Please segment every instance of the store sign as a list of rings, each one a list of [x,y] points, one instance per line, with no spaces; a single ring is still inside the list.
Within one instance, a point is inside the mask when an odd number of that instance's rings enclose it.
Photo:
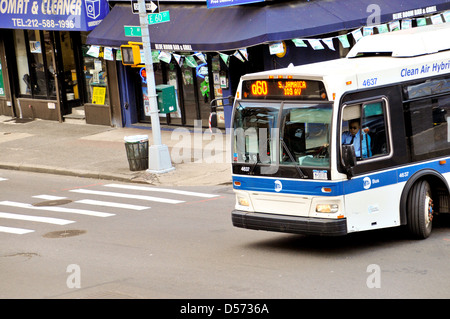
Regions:
[[[212,8],[216,8],[229,6],[240,5],[244,4],[260,2],[264,2],[266,0],[207,0],[207,8],[211,9]]]
[[[44,30],[59,31],[63,30],[72,31],[89,31],[95,28],[109,12],[109,8],[107,0],[0,0],[0,28]]]

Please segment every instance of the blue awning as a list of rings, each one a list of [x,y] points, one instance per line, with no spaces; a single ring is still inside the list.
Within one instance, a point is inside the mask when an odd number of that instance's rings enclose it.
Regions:
[[[0,28],[11,29],[45,30],[54,31],[90,31],[100,24],[103,19],[109,12],[109,6],[107,0],[82,0],[78,1],[56,0],[8,1],[0,1]]]
[[[432,13],[450,9],[450,0],[433,0],[424,5],[424,0],[409,0],[399,1],[385,0],[381,1],[365,0],[313,0],[309,1],[292,1],[263,5],[254,5],[236,6],[213,9],[208,9],[206,5],[184,4],[160,4],[160,11],[170,11],[170,22],[162,23],[149,26],[152,49],[180,51],[228,51],[270,42],[305,37],[312,37],[340,31],[351,30],[366,25],[372,14],[380,13],[380,24],[395,20],[402,16],[423,15],[427,11]],[[124,25],[139,26],[139,16],[131,12],[130,5],[117,4],[101,24],[90,33],[87,39],[87,44],[92,44],[117,47],[130,41],[140,41],[139,38],[126,37],[124,33]]]

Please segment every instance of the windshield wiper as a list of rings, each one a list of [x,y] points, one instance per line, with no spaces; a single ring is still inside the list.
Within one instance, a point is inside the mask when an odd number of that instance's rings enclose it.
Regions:
[[[301,170],[301,169],[298,165],[290,151],[287,146],[282,137],[281,136],[280,141],[283,147],[286,151],[291,161],[293,162],[296,169],[300,177],[304,179],[309,177]]]
[[[249,172],[249,175],[253,175],[254,170],[259,163],[261,163],[260,159],[259,161],[259,156],[257,156],[257,160],[253,164]]]
[[[250,175],[253,175],[253,172],[256,167],[259,164],[263,164],[260,159],[260,155],[262,151],[268,152],[267,151],[267,149],[263,150],[260,149],[258,154],[256,156],[256,160],[253,164],[249,172]],[[273,138],[268,138],[267,141],[267,143],[271,144],[270,143],[272,139]],[[269,162],[270,164],[270,159]]]

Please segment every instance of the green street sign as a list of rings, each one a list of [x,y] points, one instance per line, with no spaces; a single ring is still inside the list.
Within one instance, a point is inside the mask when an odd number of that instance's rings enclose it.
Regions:
[[[141,31],[141,27],[139,26],[124,26],[125,36],[132,37],[141,37],[142,35]]]
[[[149,14],[148,17],[149,24],[155,24],[165,22],[169,22],[170,20],[170,16],[169,11],[161,11],[163,12]]]

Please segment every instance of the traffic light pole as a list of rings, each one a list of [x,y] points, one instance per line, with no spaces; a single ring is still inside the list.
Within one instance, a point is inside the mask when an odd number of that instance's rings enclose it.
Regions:
[[[166,173],[175,169],[172,165],[168,147],[162,144],[161,137],[161,133],[158,110],[154,73],[151,49],[151,45],[148,24],[148,15],[146,12],[145,0],[138,0],[139,8],[139,17],[141,30],[146,72],[151,122],[152,127],[153,145],[149,145],[149,167],[147,172],[154,173]]]

